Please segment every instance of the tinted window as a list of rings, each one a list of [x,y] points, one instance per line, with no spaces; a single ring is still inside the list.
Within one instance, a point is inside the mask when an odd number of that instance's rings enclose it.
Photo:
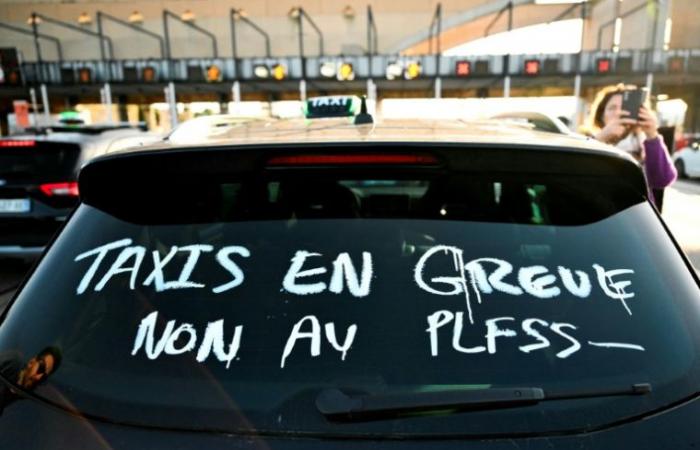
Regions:
[[[337,435],[380,432],[395,435],[445,433],[474,434],[559,431],[610,422],[665,406],[697,391],[699,289],[648,205],[611,180],[527,175],[486,179],[462,174],[369,178],[350,174],[301,177],[282,173],[269,177],[175,186],[132,197],[130,222],[121,217],[124,209],[107,212],[83,204],[10,309],[0,330],[0,346],[5,364],[14,358],[16,368],[48,346],[61,349],[60,367],[34,392],[59,404],[67,401],[83,413],[133,423],[189,429]],[[647,396],[557,401],[529,407],[453,414],[449,411],[364,423],[331,423],[316,410],[315,399],[324,388],[339,388],[351,393],[377,394],[520,386],[541,387],[550,392],[625,388],[636,383],[651,383],[655,390]],[[5,365],[4,377],[18,379]]]
[[[77,161],[80,155],[80,148],[77,144],[61,143],[53,143],[36,141],[35,145],[24,147],[0,147],[0,177],[9,181],[13,181],[62,180],[75,178],[77,167]]]

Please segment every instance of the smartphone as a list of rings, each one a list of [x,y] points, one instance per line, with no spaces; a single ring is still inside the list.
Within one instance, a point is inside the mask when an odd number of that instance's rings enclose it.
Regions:
[[[639,119],[638,113],[641,105],[642,105],[646,102],[648,94],[648,89],[644,88],[639,89],[633,89],[625,90],[622,94],[622,109],[631,113],[627,117],[635,120]]]

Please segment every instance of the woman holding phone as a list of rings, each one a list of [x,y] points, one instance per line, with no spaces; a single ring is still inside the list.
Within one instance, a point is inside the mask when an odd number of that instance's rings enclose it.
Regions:
[[[590,122],[593,137],[598,140],[615,146],[619,149],[627,152],[643,165],[651,198],[657,206],[660,202],[655,197],[652,191],[662,189],[671,184],[676,179],[677,173],[663,140],[658,132],[658,123],[655,115],[645,100],[640,97],[629,103],[639,106],[637,111],[628,111],[623,104],[623,97],[628,97],[627,93],[641,94],[645,92],[620,85],[606,87],[598,93],[591,109],[592,116]]]

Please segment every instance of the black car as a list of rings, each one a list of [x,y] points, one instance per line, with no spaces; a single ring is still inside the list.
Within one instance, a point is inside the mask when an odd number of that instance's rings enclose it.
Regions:
[[[81,203],[3,315],[0,330],[0,448],[45,449],[513,449],[690,449],[700,445],[700,290],[697,276],[649,200],[643,172],[629,156],[594,142],[500,124],[402,121],[356,125],[343,118],[307,122],[250,123],[200,145],[151,147],[95,158],[82,169],[79,180]]]
[[[104,153],[113,142],[125,137],[144,135],[142,131],[129,125],[117,125],[91,126],[56,126],[33,130],[25,134],[0,139],[0,257],[32,257],[38,255],[78,202],[78,191],[77,176],[81,165],[91,158]]]

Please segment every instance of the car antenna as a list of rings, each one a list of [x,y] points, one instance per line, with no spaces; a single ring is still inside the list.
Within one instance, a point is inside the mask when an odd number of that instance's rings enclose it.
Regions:
[[[374,121],[372,115],[367,112],[366,96],[364,94],[361,98],[361,102],[360,113],[355,117],[354,122],[355,125],[372,124]]]

